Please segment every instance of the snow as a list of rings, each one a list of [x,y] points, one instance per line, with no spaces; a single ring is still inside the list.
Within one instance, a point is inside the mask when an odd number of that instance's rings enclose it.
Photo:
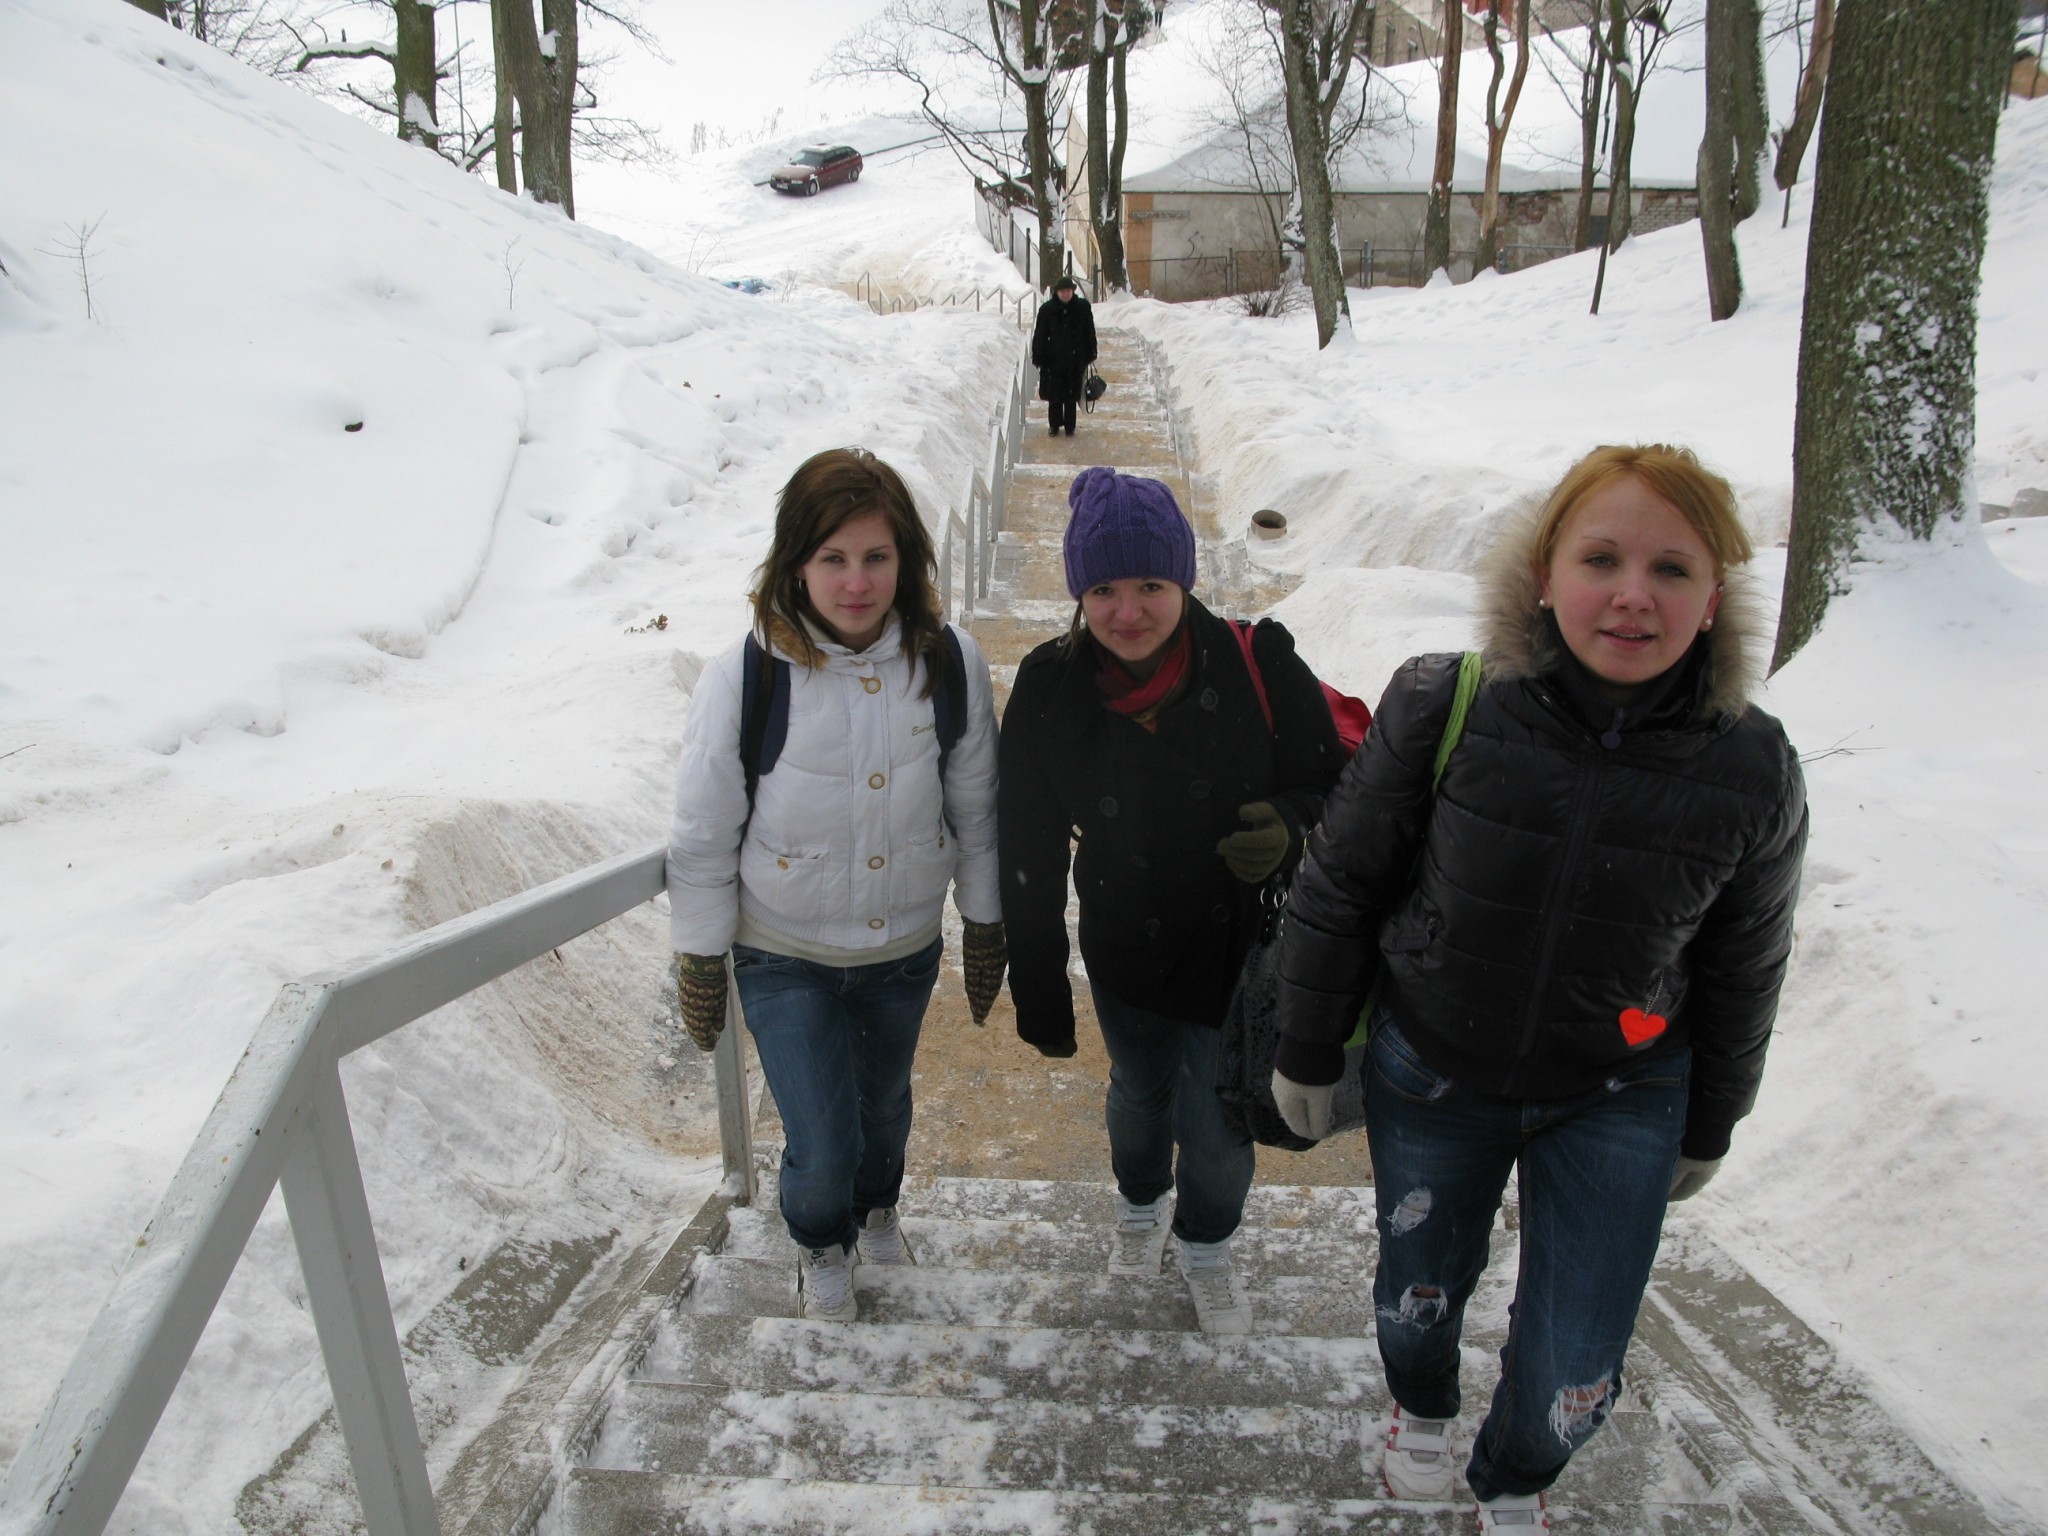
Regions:
[[[658,839],[682,706],[702,659],[736,633],[779,481],[816,447],[862,441],[899,466],[932,516],[956,500],[1008,379],[1015,329],[971,312],[876,318],[839,287],[862,277],[916,294],[1024,285],[974,234],[968,182],[916,124],[847,112],[660,172],[579,166],[580,224],[494,190],[170,31],[118,0],[20,0],[0,11],[0,139],[39,146],[0,165],[0,1135],[0,1460],[12,1458],[276,988],[554,875]],[[1716,1183],[1674,1221],[1711,1232],[1860,1368],[1936,1456],[1996,1503],[2048,1520],[2048,1402],[2028,1303],[2042,1298],[2048,1055],[2022,983],[2048,932],[2048,522],[2012,518],[1936,548],[1883,545],[1765,700],[1807,755],[1815,828],[1794,970],[1762,1099]],[[1765,546],[1785,536],[1807,188],[1781,231],[1774,202],[1740,230],[1746,300],[1730,322],[1709,323],[1695,226],[1635,239],[1610,260],[1598,318],[1590,255],[1461,286],[1352,293],[1356,341],[1316,354],[1308,316],[1251,321],[1223,306],[1107,301],[1097,317],[1156,340],[1216,500],[1233,518],[1276,507],[1290,531],[1248,555],[1305,579],[1280,608],[1325,676],[1371,699],[1403,656],[1470,640],[1471,564],[1499,524],[1597,440],[1685,440],[1733,479]],[[703,1148],[709,1094],[660,1003],[661,915],[650,908],[352,1058],[344,1075],[400,1327],[446,1296],[464,1262],[507,1240],[655,1230],[718,1183]],[[283,1221],[267,1213],[113,1529],[208,1532],[328,1398]],[[2002,120],[1980,333],[1976,486],[2001,509],[2047,492],[2048,103],[2014,103]],[[884,147],[859,183],[800,201],[751,185],[794,148],[823,138]],[[1193,3],[1131,61],[1135,101],[1188,100],[1183,43],[1208,9]],[[1161,165],[1187,143],[1164,109],[1145,121]],[[1682,123],[1638,153],[1691,160]],[[1756,578],[1774,593],[1783,552],[1765,548]],[[770,285],[750,296],[706,280],[749,275]],[[1533,69],[1521,111],[1554,89]]]

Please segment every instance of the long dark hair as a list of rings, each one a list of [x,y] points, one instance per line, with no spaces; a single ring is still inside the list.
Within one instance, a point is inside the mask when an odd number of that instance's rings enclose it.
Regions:
[[[801,586],[800,571],[825,541],[849,520],[871,512],[881,512],[889,526],[899,559],[899,576],[892,606],[900,618],[904,655],[926,661],[923,696],[930,697],[944,658],[939,639],[943,624],[936,588],[936,563],[931,541],[910,492],[897,472],[864,448],[837,448],[819,452],[800,464],[778,495],[773,539],[752,593],[755,627],[765,643],[772,634],[808,668],[824,662],[803,621],[816,616]]]

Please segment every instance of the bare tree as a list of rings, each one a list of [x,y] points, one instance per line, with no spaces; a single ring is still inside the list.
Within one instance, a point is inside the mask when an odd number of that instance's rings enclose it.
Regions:
[[[1774,183],[1785,193],[1781,227],[1788,227],[1792,188],[1796,185],[1808,142],[1817,123],[1832,52],[1835,20],[1835,0],[1815,0],[1809,47],[1803,42],[1804,59],[1793,116],[1780,136],[1773,172]],[[1795,35],[1800,35],[1800,18],[1796,9],[1793,20]]]
[[[1423,265],[1430,272],[1449,266],[1451,257],[1451,205],[1456,158],[1457,105],[1463,44],[1464,0],[1447,0],[1442,38],[1436,147],[1424,226]]]
[[[1848,590],[1858,552],[1874,534],[1930,542],[1977,512],[1970,484],[1974,444],[1977,301],[1988,218],[1988,189],[2001,96],[2011,65],[2016,0],[1986,0],[1964,7],[1926,4],[1924,0],[1854,0],[1839,15],[1819,147],[1798,369],[1791,535],[1774,666],[1783,666],[1818,630],[1832,597]]]
[[[1745,73],[1751,89],[1761,93],[1761,71],[1744,67],[1745,39],[1750,55],[1758,52],[1757,0],[1708,0],[1706,15],[1705,125],[1697,159],[1697,183],[1702,237],[1711,319],[1718,321],[1732,317],[1740,303],[1742,285],[1734,226],[1755,207],[1759,159],[1745,157],[1739,144],[1738,117],[1745,115],[1743,96]]]
[[[1606,235],[1597,267],[1591,312],[1599,313],[1608,253],[1617,250],[1631,232],[1633,209],[1632,164],[1636,104],[1665,44],[1676,33],[1656,0],[1609,0],[1605,31],[1599,24],[1588,28],[1588,37],[1602,50],[1609,78],[1609,182]]]
[[[1499,101],[1499,92],[1506,66],[1499,40],[1502,0],[1489,0],[1484,36],[1492,67],[1486,101],[1488,142],[1475,272],[1495,264],[1499,254],[1498,232],[1500,205],[1499,187],[1504,146],[1528,71],[1531,0],[1514,0],[1516,58],[1504,104]]]
[[[1575,208],[1573,250],[1582,250],[1591,244],[1591,218],[1599,167],[1601,128],[1607,104],[1605,52],[1582,28],[1559,34],[1539,13],[1536,19],[1552,47],[1535,52],[1538,62],[1573,111],[1580,126],[1579,184]]]
[[[395,20],[392,40],[363,40],[310,44],[303,48],[294,70],[301,74],[317,61],[380,59],[391,68],[391,111],[396,120],[398,137],[434,150],[439,148],[438,90],[440,74],[436,45],[435,12],[430,0],[383,0]],[[351,85],[343,87],[374,111],[387,110],[381,102],[363,96]]]
[[[889,81],[910,88],[921,115],[980,186],[997,194],[1008,206],[1033,208],[1038,224],[1042,287],[1064,268],[1065,167],[1058,157],[1051,126],[1065,114],[1069,69],[1082,63],[1077,36],[1071,57],[1054,48],[1052,8],[1048,0],[1018,0],[1014,10],[1006,0],[893,0],[877,17],[839,43],[818,77]]]
[[[1335,203],[1331,185],[1332,123],[1344,98],[1368,7],[1359,0],[1277,0],[1284,102],[1293,162],[1303,264],[1314,305],[1319,349],[1328,345],[1341,324],[1348,330],[1350,317],[1335,233]]]
[[[1129,126],[1126,64],[1129,47],[1148,31],[1153,15],[1149,0],[1088,0],[1087,146],[1091,228],[1102,263],[1102,283],[1111,290],[1128,290],[1129,281],[1122,235],[1122,176]]]

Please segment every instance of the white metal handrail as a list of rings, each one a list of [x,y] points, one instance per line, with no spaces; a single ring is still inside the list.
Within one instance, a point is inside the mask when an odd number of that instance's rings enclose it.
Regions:
[[[427,931],[371,962],[285,985],[252,1038],[59,1386],[0,1485],[0,1536],[99,1536],[114,1511],[270,1197],[280,1186],[367,1529],[371,1536],[437,1536],[440,1529],[339,1075],[341,1058],[662,893],[667,849],[658,846],[589,867]],[[975,596],[986,596],[1004,516],[1007,471],[1019,455],[1029,363],[1020,358],[982,470],[970,472],[963,514],[949,511],[941,555],[941,592],[949,614],[972,615]],[[731,986],[727,1024],[713,1056],[727,1189],[743,1204],[755,1200],[750,1102]],[[955,531],[970,555],[964,604],[952,606]]]
[[[976,600],[987,597],[992,579],[996,542],[1005,525],[1008,472],[1020,455],[1031,368],[1027,355],[1020,355],[1012,376],[1005,406],[991,430],[988,452],[982,468],[969,471],[958,510],[948,510],[939,553],[940,596],[947,618],[973,618]],[[963,547],[967,557],[964,589],[957,603],[954,595],[955,543]]]

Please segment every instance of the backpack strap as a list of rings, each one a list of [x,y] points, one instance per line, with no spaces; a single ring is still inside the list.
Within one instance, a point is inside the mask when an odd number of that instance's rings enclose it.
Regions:
[[[1431,790],[1434,796],[1450,759],[1458,743],[1482,678],[1482,654],[1476,651],[1468,651],[1462,654],[1452,706],[1434,761]]]
[[[942,785],[952,749],[964,735],[967,711],[967,681],[963,654],[958,633],[949,623],[941,628],[944,646],[943,665],[933,693],[934,719],[940,752],[939,771]]]
[[[790,669],[788,661],[771,656],[750,630],[744,644],[740,753],[750,816],[760,776],[773,769],[786,742],[790,701]]]
[[[1274,717],[1271,705],[1255,655],[1253,637],[1256,621],[1230,620],[1230,626],[1239,646],[1269,733],[1274,730]]]
[[[1482,653],[1468,650],[1461,658],[1452,704],[1435,756],[1431,785],[1432,804],[1445,769],[1459,742],[1469,713],[1482,679]],[[1384,966],[1376,972],[1353,1034],[1346,1042],[1347,1049],[1363,1044],[1369,1037],[1370,1022],[1377,1007],[1384,984]],[[1416,868],[1420,868],[1422,854],[1418,852]]]

